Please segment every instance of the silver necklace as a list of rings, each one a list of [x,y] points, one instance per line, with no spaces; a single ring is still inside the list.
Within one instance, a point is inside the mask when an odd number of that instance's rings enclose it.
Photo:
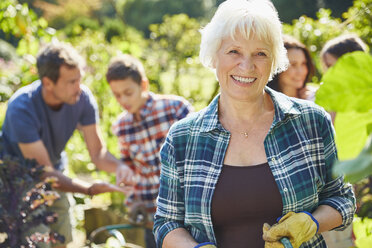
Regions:
[[[248,138],[248,132],[241,132],[239,133],[245,136],[245,138]]]

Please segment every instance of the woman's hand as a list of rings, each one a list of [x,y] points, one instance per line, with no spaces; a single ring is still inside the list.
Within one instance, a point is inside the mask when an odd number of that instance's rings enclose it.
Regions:
[[[120,187],[109,183],[101,182],[94,182],[88,189],[87,194],[91,196],[103,193],[110,192],[123,192],[121,193],[127,194],[131,193],[133,189],[133,186],[126,186]]]
[[[298,93],[299,93],[299,97],[302,99],[314,101],[315,99],[315,93],[316,95],[317,88],[313,86],[306,85],[304,88],[300,89]]]
[[[266,223],[264,224],[263,231],[263,238],[265,241],[265,248],[284,248],[280,241],[281,237],[288,237],[293,247],[297,248],[301,246],[301,244],[311,239],[317,232],[319,228],[317,222],[313,216],[310,213],[304,212],[297,213],[289,212],[279,220],[279,223],[274,225],[271,227]]]

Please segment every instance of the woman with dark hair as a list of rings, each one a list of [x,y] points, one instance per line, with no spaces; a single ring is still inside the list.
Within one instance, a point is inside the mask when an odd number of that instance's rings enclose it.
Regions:
[[[283,35],[284,46],[287,50],[287,54],[289,61],[289,66],[287,70],[275,75],[271,81],[268,84],[269,87],[275,90],[283,93],[288,96],[293,97],[310,100],[313,100],[314,96],[314,91],[311,91],[306,85],[307,82],[311,81],[311,79],[314,74],[315,68],[311,58],[310,52],[305,45],[293,37],[288,35]]]

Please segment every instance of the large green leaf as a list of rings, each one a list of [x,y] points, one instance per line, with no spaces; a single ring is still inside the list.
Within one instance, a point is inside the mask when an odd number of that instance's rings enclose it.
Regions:
[[[370,135],[367,143],[365,147],[356,159],[338,162],[333,166],[333,174],[335,177],[342,174],[345,175],[345,180],[352,183],[355,183],[368,176],[368,175],[372,175],[372,135]]]
[[[359,113],[361,112],[340,112],[336,114],[335,124],[336,138],[336,143],[338,151],[338,156],[340,160],[346,160],[355,158],[362,150],[367,140],[368,136],[368,132],[367,128],[368,124],[372,124],[372,112]]]
[[[338,112],[346,112],[350,111],[367,112],[372,109],[372,56],[367,53],[358,51],[346,54],[339,58],[336,64],[329,69],[323,76],[321,81],[323,82],[316,94],[316,103],[324,107],[326,110]]]

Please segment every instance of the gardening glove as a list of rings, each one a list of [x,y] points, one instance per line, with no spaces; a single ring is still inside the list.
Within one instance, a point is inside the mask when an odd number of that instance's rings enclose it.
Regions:
[[[303,212],[297,213],[293,212],[289,212],[279,220],[279,223],[274,225],[271,227],[266,223],[264,224],[263,229],[263,238],[265,241],[265,248],[282,248],[284,247],[280,240],[283,237],[288,237],[291,243],[294,248],[300,248],[301,244],[309,240],[317,233],[319,228],[319,224],[315,218],[311,214],[307,212]]]
[[[201,243],[194,247],[195,248],[217,248],[217,247],[214,243],[210,242],[203,242],[205,243]]]

